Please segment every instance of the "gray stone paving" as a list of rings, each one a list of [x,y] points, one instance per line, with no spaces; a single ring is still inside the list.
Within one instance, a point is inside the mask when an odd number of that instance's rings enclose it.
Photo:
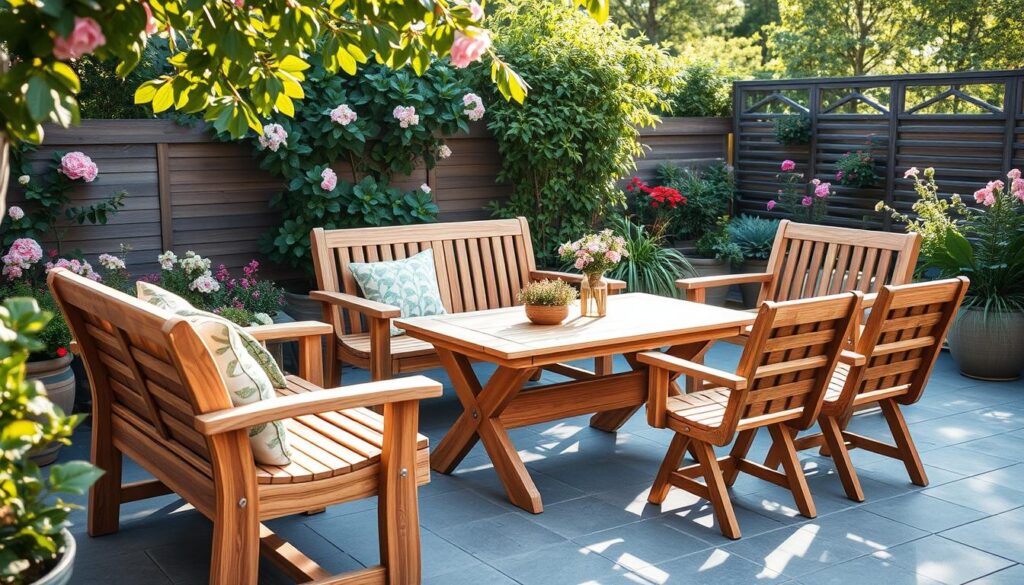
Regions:
[[[452,476],[436,475],[420,492],[424,576],[426,585],[521,585],[818,584],[1006,585],[1024,582],[1024,382],[987,383],[960,377],[948,355],[943,354],[921,402],[905,411],[932,483],[926,489],[911,485],[901,464],[870,453],[853,452],[868,501],[858,505],[846,499],[829,459],[807,452],[801,455],[820,516],[812,520],[798,515],[788,492],[754,478],[740,476],[732,492],[744,538],[735,542],[722,538],[707,503],[676,489],[661,507],[646,505],[646,491],[670,439],[670,433],[647,427],[642,411],[614,435],[589,428],[586,416],[519,429],[511,433],[545,500],[545,513],[534,516],[508,504],[485,454],[479,445]],[[123,506],[120,533],[92,540],[85,533],[85,512],[75,512],[73,530],[80,545],[74,584],[194,585],[207,582],[211,524],[173,495]],[[375,501],[331,507],[324,514],[279,519],[270,526],[330,570],[339,571],[377,563]],[[460,410],[453,392],[448,386],[444,397],[421,405],[421,430],[436,444]],[[887,437],[881,416],[870,413],[856,416],[851,426],[859,432]],[[720,343],[709,355],[710,364],[730,368],[738,357],[737,348]],[[83,428],[61,459],[88,457],[88,429]],[[261,584],[290,582],[266,561],[261,566]],[[124,481],[146,478],[146,472],[127,461]],[[345,369],[346,384],[366,380],[366,373]],[[766,450],[768,434],[761,433],[754,452]],[[442,371],[427,374],[446,381]]]

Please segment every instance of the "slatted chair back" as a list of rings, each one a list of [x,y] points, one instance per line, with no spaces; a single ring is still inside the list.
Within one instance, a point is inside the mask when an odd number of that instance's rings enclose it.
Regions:
[[[903,404],[912,404],[920,398],[942,347],[943,341],[969,287],[969,281],[966,277],[899,286],[884,286],[880,292],[856,345],[856,351],[868,359],[855,382],[844,389],[840,400],[849,400],[854,394],[875,393],[898,393],[897,401]]]
[[[903,284],[911,282],[920,246],[920,236],[916,234],[905,234],[801,224],[783,220],[780,224],[766,270],[776,276],[761,289],[758,304],[766,300],[783,301],[829,295],[850,291],[873,293],[888,284]]]
[[[363,296],[348,266],[353,262],[372,262],[403,259],[428,249],[432,251],[441,297],[447,312],[459,312],[508,307],[516,304],[518,290],[529,282],[530,272],[536,269],[529,228],[525,218],[334,230],[313,229],[312,236],[314,263],[319,290]],[[367,331],[367,325],[354,310],[334,310],[334,327],[337,332],[360,333]]]
[[[195,430],[195,415],[232,407],[227,391],[210,355],[190,324],[149,304],[64,270],[53,270],[48,277],[49,287],[62,310],[83,358],[93,392],[94,429],[110,429],[114,443],[128,446],[145,444],[159,450],[161,455],[206,476],[211,477],[211,448],[206,438]]]
[[[733,412],[732,423],[750,427],[785,421],[793,428],[807,429],[816,419],[841,351],[848,345],[852,327],[861,308],[862,294],[855,292],[782,303],[767,302],[762,304],[739,364],[737,375],[747,378],[747,389],[730,396],[729,409]]]

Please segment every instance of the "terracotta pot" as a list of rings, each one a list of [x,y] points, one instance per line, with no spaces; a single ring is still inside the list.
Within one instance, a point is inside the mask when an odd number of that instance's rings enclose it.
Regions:
[[[695,257],[688,257],[687,259],[693,267],[699,276],[712,276],[727,275],[732,273],[730,262],[724,260]],[[728,293],[728,287],[718,287],[706,289],[706,303],[711,305],[722,306],[726,305],[726,297]]]
[[[76,543],[71,533],[66,529],[62,529],[61,533],[65,544],[63,554],[55,567],[40,579],[35,581],[33,585],[65,585],[71,582],[74,561],[76,556]]]
[[[743,284],[739,285],[742,297],[742,301],[745,308],[753,308],[756,306],[758,297],[762,286],[759,282],[754,284]],[[744,274],[757,273],[762,273],[767,271],[768,260],[745,260],[741,265],[740,272]]]
[[[527,318],[532,322],[539,325],[556,325],[562,322],[568,317],[569,311],[569,306],[565,305],[557,306],[533,305],[525,305],[525,310]]]
[[[1018,379],[1024,369],[1024,312],[1000,313],[989,313],[987,317],[981,309],[962,308],[951,326],[947,339],[951,354],[962,374],[968,377],[985,380],[1005,381]]]
[[[72,413],[75,397],[75,376],[70,366],[74,356],[70,354],[63,357],[27,363],[26,379],[40,381],[45,387],[48,399],[66,414]],[[47,465],[56,460],[62,445],[56,442],[48,445],[31,456],[33,461],[42,466]]]

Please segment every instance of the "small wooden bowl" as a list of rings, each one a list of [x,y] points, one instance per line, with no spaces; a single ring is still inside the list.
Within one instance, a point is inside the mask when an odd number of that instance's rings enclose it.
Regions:
[[[525,305],[526,314],[529,320],[534,323],[540,325],[554,325],[559,324],[567,318],[569,313],[569,305],[555,306],[531,305]]]

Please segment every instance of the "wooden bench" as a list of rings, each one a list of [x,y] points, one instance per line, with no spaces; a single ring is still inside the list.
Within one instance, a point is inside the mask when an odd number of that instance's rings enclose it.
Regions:
[[[779,225],[766,272],[677,279],[676,286],[686,291],[687,300],[704,303],[706,289],[737,284],[760,284],[757,306],[766,301],[786,301],[856,291],[865,293],[863,305],[870,308],[881,286],[906,284],[912,281],[921,242],[920,235],[913,233],[893,233],[805,224],[782,220]],[[693,380],[687,380],[688,391],[695,389]],[[701,363],[704,356],[696,356],[693,361]],[[731,341],[743,343],[744,336]]]
[[[349,267],[350,262],[371,262],[403,259],[428,249],[432,251],[442,300],[446,311],[453,313],[509,307],[517,304],[517,293],[526,283],[547,278],[578,284],[583,277],[578,274],[537,270],[528,223],[521,217],[512,219],[331,230],[313,229],[311,236],[318,290],[311,293],[311,297],[324,303],[324,321],[333,324],[338,339],[328,347],[327,378],[332,383],[340,376],[339,361],[370,370],[372,379],[383,380],[397,374],[439,367],[440,361],[432,345],[406,335],[390,337],[389,326],[391,319],[400,316],[399,308],[364,299]],[[611,357],[597,358],[595,368],[601,373],[611,373]],[[611,291],[624,290],[625,282],[609,280]]]
[[[93,537],[118,531],[120,504],[175,492],[214,522],[210,583],[218,585],[256,585],[259,558],[260,551],[298,582],[376,584],[419,584],[420,568],[417,484],[429,482],[427,438],[417,434],[418,400],[441,395],[441,385],[421,376],[325,390],[308,381],[292,376],[276,398],[234,408],[211,355],[189,321],[65,270],[53,270],[48,282],[77,342],[94,392],[91,461],[105,472],[89,493],[88,530]],[[271,531],[262,522],[278,517],[322,509],[327,505],[378,496],[381,565],[336,578]],[[281,420],[289,431],[292,462],[285,468],[254,463],[248,435],[250,426]],[[121,485],[122,459],[127,454],[156,479]],[[323,331],[301,323],[297,335],[318,340]],[[364,407],[384,404],[383,417]],[[304,346],[320,355],[320,346],[307,342]]]

